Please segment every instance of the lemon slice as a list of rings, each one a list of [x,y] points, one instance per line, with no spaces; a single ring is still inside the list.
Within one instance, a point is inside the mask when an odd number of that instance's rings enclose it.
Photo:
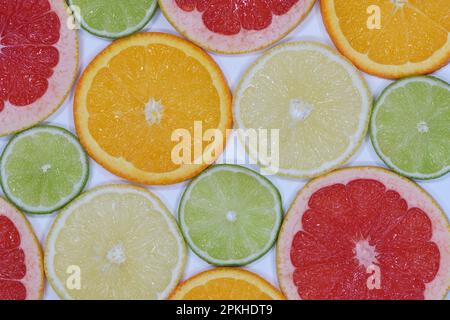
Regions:
[[[83,195],[63,210],[54,223],[47,239],[45,258],[45,267],[47,276],[52,286],[62,299],[121,299],[165,299],[178,283],[184,270],[186,255],[186,248],[176,223],[169,211],[157,197],[145,189],[123,185],[110,185],[93,190]]]
[[[234,108],[239,137],[252,157],[263,167],[274,173],[299,178],[311,178],[332,170],[347,162],[359,148],[368,129],[369,116],[372,103],[372,97],[365,81],[358,70],[344,58],[326,46],[311,42],[295,42],[278,46],[261,57],[247,72],[241,81],[235,93]],[[253,136],[247,129],[268,130],[265,136],[270,138],[265,147],[261,148],[262,140],[256,143],[247,138]]]

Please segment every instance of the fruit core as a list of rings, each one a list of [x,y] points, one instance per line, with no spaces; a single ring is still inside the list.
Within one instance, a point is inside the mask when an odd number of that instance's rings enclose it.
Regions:
[[[51,168],[51,165],[50,164],[46,164],[42,166],[41,169],[43,173],[47,173]]]
[[[126,261],[125,250],[122,243],[119,243],[115,245],[108,251],[107,256],[108,261],[113,264],[120,265],[124,263]]]
[[[375,246],[371,245],[368,240],[360,240],[355,243],[355,250],[354,248],[355,257],[359,263],[359,265],[364,267],[366,269],[373,265],[377,263],[377,254],[375,248]]]
[[[150,100],[145,107],[144,111],[146,120],[150,125],[158,124],[161,122],[163,114],[164,108],[164,107],[161,102],[151,98]]]
[[[397,7],[402,7],[409,1],[405,0],[391,0],[393,4]]]
[[[202,14],[202,19],[205,26],[212,32],[229,36],[239,34],[242,30],[257,31],[266,29],[272,24],[273,16],[281,16],[289,12],[293,6],[297,4],[300,0],[286,0],[282,1],[278,0],[175,0],[178,7],[186,12],[192,12],[196,10]]]
[[[427,133],[429,132],[429,128],[427,123],[424,121],[422,121],[417,124],[417,129],[419,132],[420,133]]]
[[[235,222],[237,220],[237,216],[236,212],[232,211],[229,211],[226,215],[228,221],[233,222]]]
[[[299,99],[291,99],[289,103],[289,112],[292,120],[296,123],[305,121],[311,114],[314,110],[313,106]]]

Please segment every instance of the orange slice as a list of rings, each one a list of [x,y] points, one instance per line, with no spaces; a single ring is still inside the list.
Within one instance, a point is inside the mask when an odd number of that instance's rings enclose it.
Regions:
[[[232,128],[231,94],[222,72],[212,58],[201,49],[189,42],[172,35],[160,33],[141,33],[114,42],[94,59],[87,68],[79,81],[74,100],[74,115],[76,127],[80,140],[92,158],[108,170],[121,177],[141,184],[170,184],[180,182],[193,177],[208,167],[220,154],[225,146],[227,129]],[[183,140],[174,133],[180,129],[186,133],[184,142],[190,142],[184,150],[187,154],[174,158],[174,152]],[[202,133],[206,133],[211,129],[216,129],[218,139],[203,139]]]
[[[169,298],[171,300],[285,300],[284,296],[268,282],[259,276],[251,272],[242,269],[234,268],[216,268],[199,274],[180,284],[173,292]]]
[[[430,73],[447,64],[450,58],[450,0],[432,0],[427,1],[419,0],[323,0],[321,4],[322,15],[327,29],[336,46],[345,55],[357,66],[365,72],[385,78],[399,78],[407,76]]]

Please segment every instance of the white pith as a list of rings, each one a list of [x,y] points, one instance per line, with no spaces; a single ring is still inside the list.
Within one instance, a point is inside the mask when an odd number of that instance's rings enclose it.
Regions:
[[[236,212],[232,211],[229,211],[226,216],[228,221],[233,222],[235,222],[237,220],[237,216]]]
[[[288,299],[301,299],[292,280],[292,276],[295,269],[291,262],[290,252],[293,238],[297,232],[303,230],[301,222],[303,214],[307,210],[310,197],[321,188],[339,183],[345,184],[357,179],[374,179],[383,183],[387,189],[399,192],[400,196],[407,201],[409,208],[418,208],[426,212],[432,223],[433,235],[431,240],[438,245],[441,256],[440,268],[434,280],[426,284],[425,299],[442,299],[446,294],[450,285],[450,242],[450,227],[449,222],[445,214],[436,202],[419,186],[411,181],[385,169],[374,167],[355,167],[336,171],[315,179],[310,182],[300,191],[288,212],[282,227],[277,245],[277,273],[281,288]]]
[[[360,265],[365,267],[364,268],[366,269],[372,265],[377,263],[377,255],[376,248],[370,244],[368,240],[364,239],[365,240],[359,240],[355,242],[355,247],[354,249],[355,257]]]
[[[396,7],[400,8],[404,6],[408,1],[406,0],[391,0],[391,1]]]
[[[125,253],[125,249],[122,243],[120,242],[119,242],[110,249],[107,254],[107,260],[112,264],[120,265],[124,263],[127,259]]]
[[[420,133],[425,133],[429,132],[429,127],[427,123],[424,121],[422,121],[417,124],[417,129],[419,132]]]
[[[164,106],[162,105],[161,101],[156,101],[155,99],[151,98],[149,102],[146,104],[144,112],[145,113],[145,117],[147,121],[150,125],[158,124],[161,122],[163,115],[164,110]]]
[[[449,90],[449,86],[440,81],[436,81],[426,77],[412,77],[398,81],[389,87],[378,100],[374,108],[371,120],[370,131],[371,129],[372,143],[377,152],[382,158],[383,161],[391,168],[395,171],[405,176],[412,177],[416,179],[430,179],[441,176],[450,171],[450,163],[439,171],[432,174],[425,174],[418,172],[407,172],[396,166],[389,157],[384,154],[381,149],[377,137],[377,116],[380,109],[383,106],[386,99],[390,93],[413,82],[418,82],[418,81],[426,83],[432,86],[437,86]],[[422,134],[426,134],[430,129],[427,123],[418,123],[417,128]]]
[[[300,99],[292,99],[290,102],[289,108],[289,112],[294,123],[301,122],[305,121],[311,114],[314,110],[314,107],[306,102],[305,102]]]
[[[361,95],[361,112],[359,116],[359,124],[355,134],[349,137],[349,143],[345,152],[333,161],[328,162],[313,170],[299,170],[288,168],[271,168],[269,163],[264,163],[258,155],[258,151],[246,144],[245,139],[239,130],[238,133],[239,140],[249,154],[251,158],[257,162],[261,167],[267,168],[272,172],[276,172],[281,175],[303,178],[317,176],[325,172],[332,170],[349,159],[360,145],[367,131],[372,102],[370,93],[359,71],[345,59],[330,49],[322,45],[312,42],[294,42],[278,46],[271,50],[258,60],[250,68],[240,83],[236,91],[233,103],[235,121],[236,125],[239,129],[247,129],[242,120],[240,114],[240,101],[246,89],[251,86],[252,79],[259,70],[263,68],[272,57],[291,51],[314,51],[323,55],[342,66],[352,78],[354,86]],[[301,106],[296,110],[292,110],[291,115],[293,119],[304,120],[315,110],[311,107],[308,107],[308,104],[300,100],[300,104],[296,101],[294,105]]]

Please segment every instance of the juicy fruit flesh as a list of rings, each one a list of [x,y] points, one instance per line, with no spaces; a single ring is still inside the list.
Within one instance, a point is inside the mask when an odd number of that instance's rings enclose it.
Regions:
[[[54,261],[55,272],[60,282],[66,283],[68,275],[66,271],[69,266],[74,265],[79,266],[82,273],[82,290],[69,290],[70,296],[75,299],[157,299],[159,294],[164,291],[173,278],[173,268],[179,264],[179,240],[175,238],[174,233],[159,209],[140,194],[123,194],[111,192],[97,195],[91,200],[75,208],[65,222],[56,239]]]
[[[178,7],[187,12],[191,12],[196,10],[202,13],[202,20],[205,26],[211,31],[220,34],[229,36],[239,34],[242,29],[259,31],[267,28],[271,25],[273,15],[281,16],[289,12],[290,10],[299,0],[175,0]]]
[[[353,48],[361,54],[367,55],[369,59],[378,63],[388,65],[399,65],[409,63],[418,63],[429,59],[433,54],[447,43],[450,26],[448,15],[450,11],[450,2],[446,0],[425,1],[419,0],[407,0],[400,3],[395,1],[373,0],[356,0],[352,1],[334,0],[333,2],[342,32]],[[368,18],[367,9],[374,5],[380,8],[381,23],[380,29],[367,27]]]
[[[1,0],[0,5],[0,58],[0,113],[4,108],[7,101],[16,107],[23,107],[28,106],[35,102],[45,94],[48,88],[48,79],[52,76],[54,67],[59,64],[59,51],[53,46],[59,41],[61,24],[58,15],[52,10],[48,0],[27,1],[15,0]]]
[[[10,196],[18,201],[20,206],[25,208],[46,208],[53,207],[61,202],[65,198],[73,194],[79,188],[80,182],[84,177],[85,170],[83,160],[79,160],[84,156],[78,148],[67,140],[66,136],[44,131],[19,138],[20,140],[11,145],[12,150],[4,160],[5,172],[8,174],[2,178]]]
[[[413,81],[388,93],[382,104],[378,109],[376,115],[376,141],[382,153],[398,168],[406,172],[428,175],[440,172],[450,165],[450,143],[448,138],[450,134],[450,87],[444,85],[440,81],[433,83],[427,79],[423,81]]]
[[[0,212],[0,300],[25,300],[27,296],[26,287],[19,281],[24,278],[27,272],[26,268],[24,251],[20,248],[21,240],[19,232],[11,220]]]
[[[220,98],[210,73],[199,61],[186,55],[182,50],[163,44],[150,44],[146,46],[133,46],[123,50],[109,62],[108,67],[101,69],[95,77],[88,93],[87,102],[87,109],[89,113],[89,130],[93,137],[105,152],[116,158],[122,158],[131,163],[137,168],[146,172],[162,173],[177,170],[180,166],[172,161],[172,151],[179,142],[172,141],[172,133],[179,128],[188,130],[191,136],[194,137],[194,122],[202,120],[203,130],[217,128],[220,123]],[[205,149],[209,143],[204,142]]]
[[[205,176],[202,180],[195,184],[184,207],[183,224],[187,228],[183,228],[196,247],[210,258],[224,263],[230,260],[233,265],[236,261],[244,260],[266,248],[273,239],[279,226],[280,203],[274,196],[272,191],[264,187],[258,179],[245,173],[224,170],[216,172],[209,176]]]
[[[94,30],[111,34],[116,34],[127,31],[127,29],[132,28],[138,25],[146,18],[148,11],[157,0],[98,0],[94,1],[90,0],[71,0],[72,4],[79,7],[81,12],[80,13],[82,18],[89,27]]]
[[[316,192],[310,197],[308,210],[303,214],[302,221],[303,230],[298,232],[293,239],[291,250],[291,261],[295,269],[292,280],[297,288],[299,296],[304,299],[424,299],[425,284],[431,282],[435,277],[440,267],[440,252],[438,247],[432,240],[432,223],[427,214],[418,208],[409,208],[407,203],[395,190],[387,190],[384,184],[375,180],[361,179],[352,181],[347,184],[337,184],[324,187]],[[371,287],[369,278],[378,267],[379,271],[379,287]]]
[[[352,138],[358,131],[363,97],[355,87],[353,81],[348,72],[341,64],[320,53],[314,51],[304,50],[282,52],[270,58],[264,66],[256,71],[252,77],[251,82],[243,91],[239,104],[240,108],[239,115],[245,128],[257,128],[280,129],[280,168],[288,168],[305,171],[316,169],[334,160],[346,152]]]
[[[272,300],[272,297],[262,291],[255,285],[244,280],[224,277],[225,278],[214,279],[210,280],[203,285],[195,287],[189,291],[183,296],[183,300]]]

